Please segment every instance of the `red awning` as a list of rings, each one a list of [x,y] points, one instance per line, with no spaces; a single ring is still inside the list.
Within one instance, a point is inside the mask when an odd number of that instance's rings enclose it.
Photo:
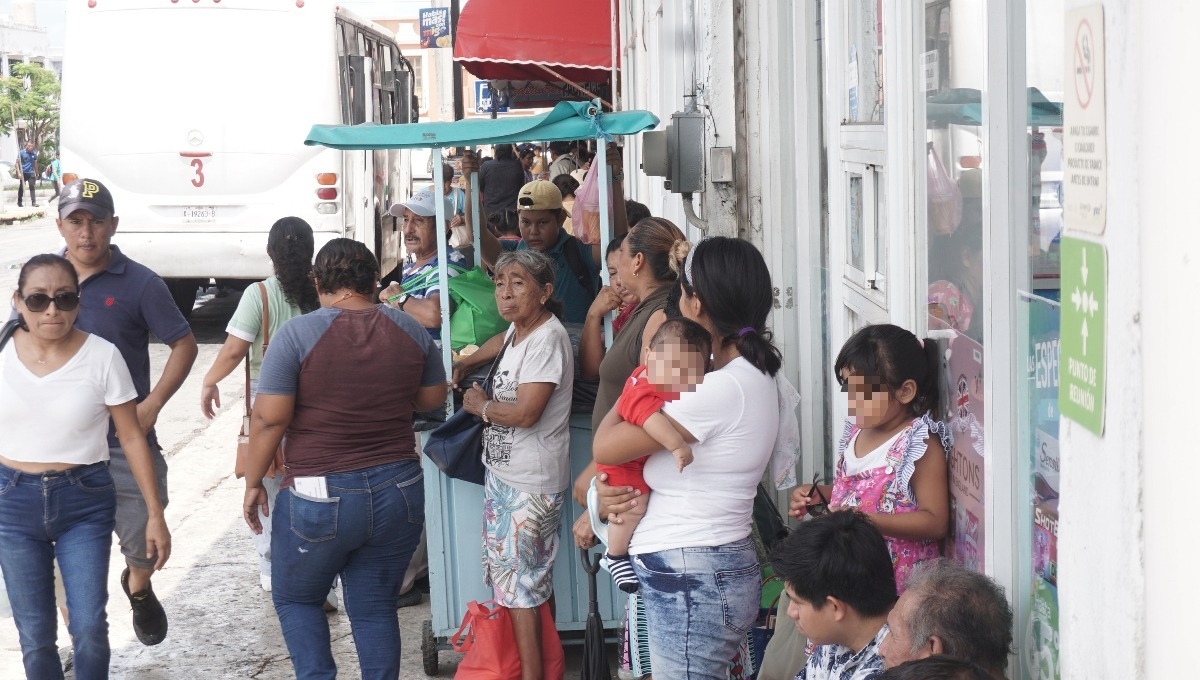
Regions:
[[[612,70],[611,20],[611,0],[470,0],[461,9],[454,42],[454,57],[471,73],[483,80],[554,81],[557,76],[578,83],[608,83]]]

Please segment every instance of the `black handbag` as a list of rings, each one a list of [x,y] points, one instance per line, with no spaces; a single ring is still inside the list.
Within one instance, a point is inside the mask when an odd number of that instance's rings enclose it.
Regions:
[[[424,452],[444,474],[451,478],[476,484],[483,485],[485,477],[486,468],[483,462],[483,433],[488,424],[464,408],[457,411],[442,424],[430,432],[424,446]],[[494,373],[511,341],[511,337],[505,343],[492,365],[484,382],[484,390],[491,397]]]

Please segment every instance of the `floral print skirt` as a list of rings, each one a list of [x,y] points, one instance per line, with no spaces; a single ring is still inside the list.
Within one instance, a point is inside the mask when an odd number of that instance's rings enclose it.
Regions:
[[[535,608],[548,600],[553,592],[553,567],[558,548],[562,510],[567,496],[566,492],[551,494],[531,494],[514,489],[488,470],[484,485],[483,572],[485,584],[493,589],[496,603],[507,608]]]

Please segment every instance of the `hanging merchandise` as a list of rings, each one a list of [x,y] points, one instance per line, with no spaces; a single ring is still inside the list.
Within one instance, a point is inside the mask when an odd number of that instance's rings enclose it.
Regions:
[[[935,233],[946,236],[954,233],[962,219],[962,194],[957,182],[949,176],[932,143],[928,147],[927,171],[928,221]]]
[[[482,268],[476,267],[448,279],[451,298],[455,305],[450,321],[450,336],[453,350],[459,351],[468,345],[482,346],[487,340],[506,330],[509,324],[500,316],[495,300],[495,284]]]
[[[593,161],[588,170],[584,180],[576,191],[574,207],[575,214],[572,218],[574,236],[582,242],[589,244],[596,244],[600,242],[599,185],[599,163]],[[610,193],[610,216],[611,212],[611,191]]]

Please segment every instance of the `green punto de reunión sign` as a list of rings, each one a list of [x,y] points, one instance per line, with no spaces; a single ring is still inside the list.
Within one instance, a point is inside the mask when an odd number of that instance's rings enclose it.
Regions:
[[[1106,370],[1107,252],[1102,244],[1064,236],[1061,240],[1061,302],[1060,381],[1059,405],[1062,415],[1076,422],[1097,435],[1102,435],[1104,427]]]

